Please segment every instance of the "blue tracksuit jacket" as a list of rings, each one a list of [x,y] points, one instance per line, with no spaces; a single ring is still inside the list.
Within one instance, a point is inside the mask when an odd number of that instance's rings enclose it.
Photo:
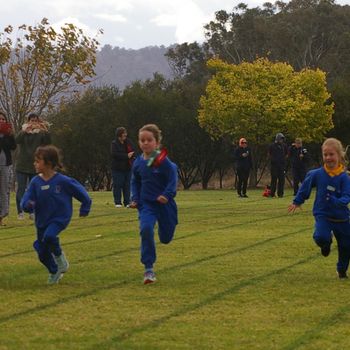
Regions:
[[[316,217],[324,217],[332,219],[345,221],[349,219],[349,210],[347,206],[350,201],[350,179],[347,173],[343,172],[336,176],[330,177],[322,166],[320,168],[309,171],[296,196],[293,202],[298,205],[301,205],[310,196],[312,188],[316,186],[316,195],[313,208],[313,215]]]
[[[64,229],[70,222],[72,215],[72,199],[73,197],[82,203],[80,209],[81,214],[86,215],[89,213],[91,205],[91,199],[83,186],[79,182],[74,179],[59,173],[56,173],[50,180],[46,181],[39,176],[35,176],[31,181],[28,188],[21,201],[21,206],[24,211],[29,212],[34,211],[30,203],[34,203],[35,221],[37,228],[44,228],[53,223],[57,224]]]

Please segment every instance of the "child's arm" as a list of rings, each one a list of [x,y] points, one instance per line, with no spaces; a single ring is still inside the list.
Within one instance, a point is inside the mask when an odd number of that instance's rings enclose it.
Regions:
[[[92,201],[87,192],[85,188],[76,180],[72,178],[68,178],[68,184],[69,190],[72,196],[76,199],[81,202],[81,204],[79,216],[86,216],[89,214],[92,202]]]
[[[33,213],[35,206],[36,200],[36,196],[34,188],[33,181],[31,181],[21,200],[20,205],[21,208],[24,212]]]
[[[177,166],[169,160],[168,161],[163,163],[166,167],[167,184],[165,189],[163,193],[158,197],[158,201],[162,203],[166,203],[170,198],[174,198],[176,194],[178,177],[177,170]],[[165,197],[165,201],[161,199]]]
[[[299,208],[301,209],[301,205],[296,205],[298,204],[291,203],[288,207],[288,212],[290,212],[294,213],[296,209],[300,209]]]

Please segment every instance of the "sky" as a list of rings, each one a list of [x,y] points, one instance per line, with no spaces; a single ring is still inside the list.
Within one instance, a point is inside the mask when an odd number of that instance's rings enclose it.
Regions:
[[[96,37],[102,46],[108,44],[114,47],[122,47],[128,49],[137,49],[148,46],[168,46],[174,44],[180,44],[184,42],[203,42],[204,38],[203,25],[214,19],[215,11],[224,10],[231,12],[238,3],[245,2],[250,8],[260,6],[267,1],[251,0],[161,0],[34,0],[8,0],[2,1],[0,15],[0,33],[7,25],[11,25],[15,28],[23,24],[30,25],[36,25],[45,17],[54,28],[58,28],[67,23],[73,23],[91,37]],[[339,5],[350,4],[350,0],[335,0]],[[97,35],[100,28],[104,31],[102,35]]]

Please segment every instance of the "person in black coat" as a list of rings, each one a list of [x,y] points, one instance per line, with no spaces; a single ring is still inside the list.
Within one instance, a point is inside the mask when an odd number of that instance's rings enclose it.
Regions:
[[[236,168],[238,180],[237,185],[237,192],[239,197],[248,197],[246,193],[248,181],[250,170],[252,167],[252,162],[251,151],[249,147],[245,138],[241,138],[239,141],[239,147],[235,150],[235,154]]]
[[[123,206],[122,203],[122,192],[123,194],[123,203],[125,207],[129,207],[130,201],[130,191],[131,169],[132,163],[135,158],[135,150],[133,145],[127,137],[127,130],[123,127],[118,127],[116,130],[116,137],[111,144],[111,148],[112,164],[111,164],[113,184],[113,194],[115,206],[118,208]]]
[[[269,153],[271,164],[271,197],[275,197],[276,187],[277,189],[277,193],[278,197],[283,197],[284,193],[285,176],[286,160],[288,153],[288,149],[285,143],[285,136],[281,133],[277,133],[275,138],[275,142],[269,146]]]
[[[289,149],[288,154],[291,163],[293,180],[294,197],[297,193],[299,188],[299,184],[300,184],[304,181],[307,171],[307,166],[309,159],[309,155],[307,149],[303,147],[302,143],[302,139],[296,137],[295,141]]]
[[[4,112],[0,112],[0,226],[4,226],[3,218],[9,215],[10,191],[11,173],[12,157],[11,152],[16,148],[16,144],[11,124],[7,120],[6,114]]]

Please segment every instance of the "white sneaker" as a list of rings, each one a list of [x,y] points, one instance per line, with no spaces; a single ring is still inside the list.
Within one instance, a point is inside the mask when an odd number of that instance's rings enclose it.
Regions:
[[[156,282],[156,277],[154,272],[152,271],[148,271],[144,273],[144,277],[143,282],[145,284],[150,284]]]
[[[59,271],[58,270],[55,274],[51,274],[50,272],[47,283],[51,285],[53,284],[57,284],[59,281],[63,276],[63,274]]]
[[[122,205],[120,204],[116,204],[115,207],[118,208],[122,208]]]
[[[64,252],[63,251],[61,255],[57,257],[58,256],[53,255],[55,261],[58,267],[58,272],[63,273],[67,272],[67,271],[69,267],[69,263],[65,256]]]
[[[24,218],[24,214],[22,211],[21,213],[19,213],[17,218],[19,219],[17,220],[23,220]]]
[[[29,215],[29,219],[34,221],[35,219],[35,214],[34,213],[30,213]]]

